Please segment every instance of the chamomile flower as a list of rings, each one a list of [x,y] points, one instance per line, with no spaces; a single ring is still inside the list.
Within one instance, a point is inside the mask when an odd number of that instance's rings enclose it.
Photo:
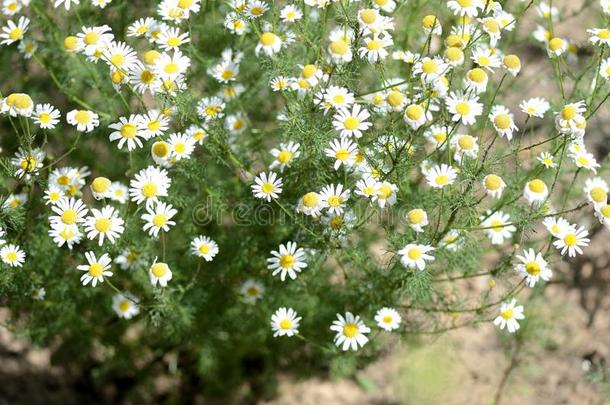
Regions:
[[[265,289],[263,285],[259,282],[252,279],[248,279],[241,285],[240,292],[244,300],[245,301],[250,304],[254,304],[259,299],[263,296]]]
[[[376,193],[372,197],[372,201],[377,203],[383,209],[386,205],[390,206],[395,204],[397,200],[398,187],[394,184],[386,181],[383,181],[378,184]]]
[[[457,173],[454,168],[445,164],[440,165],[436,165],[430,168],[425,174],[428,185],[434,188],[442,188],[446,186],[450,185],[454,182],[457,177]]]
[[[568,221],[561,217],[547,217],[543,219],[543,224],[549,233],[553,236],[557,238],[564,234],[573,227]]]
[[[190,42],[190,38],[188,33],[181,33],[179,29],[175,27],[172,27],[165,30],[162,30],[159,36],[155,40],[156,43],[159,44],[160,48],[166,51],[173,50],[173,51],[178,50],[180,46]]]
[[[372,200],[374,196],[376,196],[378,192],[379,186],[380,183],[372,176],[367,175],[357,181],[356,186],[355,194]]]
[[[176,133],[170,135],[167,143],[169,144],[171,152],[171,158],[177,161],[190,157],[195,148],[196,143],[195,139],[185,134],[180,133]]]
[[[298,329],[300,321],[303,318],[297,316],[298,314],[291,308],[280,307],[271,317],[271,326],[274,333],[272,337],[285,336],[291,337],[298,334]]]
[[[390,35],[381,35],[375,34],[371,37],[364,37],[364,44],[358,51],[360,57],[367,60],[371,63],[382,61],[387,58],[389,52],[385,49],[393,45],[393,41]]]
[[[353,94],[347,89],[343,87],[333,86],[329,86],[323,93],[322,100],[322,104],[323,108],[327,106],[337,109],[347,108],[355,102],[355,98]]]
[[[48,187],[45,191],[44,197],[43,198],[45,201],[45,205],[54,205],[56,204],[65,196],[63,191],[58,187],[52,184],[48,186]]]
[[[554,58],[560,56],[565,53],[568,49],[569,44],[567,40],[558,37],[554,37],[549,40],[547,44],[547,52],[550,58]]]
[[[2,100],[0,108],[1,113],[8,112],[12,117],[20,116],[29,117],[32,115],[34,108],[34,104],[30,96],[26,94],[22,93],[12,93]]]
[[[284,22],[288,23],[292,23],[296,21],[301,19],[303,15],[301,11],[296,7],[293,5],[286,5],[281,9],[280,13],[280,17]]]
[[[105,238],[114,244],[124,231],[124,220],[119,217],[119,213],[114,207],[107,205],[100,210],[93,208],[91,210],[91,215],[86,218],[84,222],[85,230],[88,239],[93,240],[97,237],[99,239],[98,244],[102,246]]]
[[[148,232],[150,236],[157,237],[160,231],[168,232],[170,227],[176,225],[175,221],[170,220],[177,214],[177,211],[172,205],[161,202],[157,202],[153,209],[152,205],[146,208],[147,212],[140,217],[144,222],[143,230]]]
[[[609,46],[610,44],[610,30],[603,28],[595,28],[591,29],[587,29],[587,33],[590,34],[589,41],[594,44],[602,46],[604,45]]]
[[[218,254],[219,250],[217,243],[210,238],[202,235],[197,237],[191,241],[191,250],[193,255],[204,258],[204,260],[208,262],[212,261],[214,257]]]
[[[288,141],[290,142],[280,144],[279,147],[275,148],[270,151],[271,154],[274,158],[274,160],[269,167],[269,169],[273,169],[279,166],[280,172],[283,172],[283,170],[291,165],[300,155],[300,144],[292,141]]]
[[[276,54],[281,50],[284,43],[281,37],[275,33],[271,31],[266,31],[261,33],[259,37],[259,41],[255,49],[255,52],[258,57],[261,53],[269,57],[270,57]]]
[[[456,122],[460,121],[465,125],[474,125],[476,122],[476,117],[482,114],[483,110],[483,105],[478,102],[479,96],[460,93],[452,93],[445,99],[447,109],[452,116],[452,121]]]
[[[82,200],[73,198],[64,197],[53,206],[51,208],[53,212],[58,215],[48,217],[51,223],[51,224],[58,223],[76,227],[76,225],[83,223],[88,212],[88,210]]]
[[[296,211],[314,217],[319,217],[321,211],[325,206],[321,196],[315,192],[309,192],[299,199]]]
[[[145,139],[140,118],[136,115],[132,115],[128,117],[120,117],[119,122],[109,125],[109,128],[115,130],[109,135],[110,142],[118,140],[118,150],[122,149],[123,145],[127,144],[127,149],[131,151],[137,148],[142,148],[143,144],[140,138]]]
[[[513,54],[509,54],[509,55],[504,56],[503,61],[502,59],[503,66],[506,70],[514,76],[517,76],[521,69],[521,62],[518,56]]]
[[[337,28],[330,33],[329,38],[330,42],[327,49],[333,62],[339,64],[350,62],[353,58],[353,54],[351,46],[354,36],[353,30],[349,29]]]
[[[498,134],[505,137],[510,141],[513,136],[513,132],[518,130],[518,129],[514,122],[514,117],[510,110],[504,106],[500,105],[493,106],[489,115],[489,118]]]
[[[90,132],[94,130],[99,124],[99,118],[98,114],[88,110],[78,110],[74,109],[67,113],[66,118],[67,123],[76,127],[77,131],[84,132]]]
[[[537,159],[545,168],[553,168],[557,167],[557,164],[554,159],[554,156],[548,152],[541,152]]]
[[[271,251],[271,257],[267,259],[267,268],[272,271],[272,276],[279,275],[282,282],[286,280],[286,276],[293,280],[297,278],[297,274],[307,267],[305,250],[302,248],[297,248],[297,244],[294,242],[288,242],[286,245],[280,244],[278,251]]]
[[[488,70],[489,71],[493,71],[494,68],[499,68],[502,64],[502,62],[498,55],[490,47],[482,46],[484,47],[479,47],[472,52],[471,60],[475,63],[480,67]]]
[[[359,347],[363,347],[368,341],[366,334],[370,333],[371,329],[365,325],[359,316],[355,316],[350,312],[346,312],[345,315],[337,314],[337,320],[335,320],[329,330],[336,332],[334,339],[335,344],[344,351],[350,350],[357,351]]]
[[[549,281],[552,276],[552,271],[549,267],[547,262],[544,259],[541,253],[537,253],[532,249],[527,250],[524,250],[522,255],[517,255],[516,257],[519,261],[515,268],[517,272],[524,276],[527,284],[530,287],[534,287],[539,280]]]
[[[434,251],[434,247],[428,245],[416,244],[408,244],[397,252],[400,257],[400,261],[403,266],[409,268],[416,268],[422,272],[425,268],[427,261],[433,261],[435,258],[427,253]]]
[[[257,198],[263,199],[270,203],[272,199],[277,199],[281,193],[283,184],[281,178],[277,176],[276,172],[267,172],[269,173],[262,172],[254,179],[254,183],[251,187],[254,196]]]
[[[586,180],[584,188],[584,192],[589,202],[596,206],[605,206],[608,201],[608,193],[610,192],[610,188],[606,182],[600,177],[596,177],[594,178],[590,178]]]
[[[524,319],[525,317],[523,314],[523,305],[516,305],[516,300],[512,299],[511,301],[503,302],[500,307],[500,315],[494,319],[494,325],[498,326],[502,329],[507,328],[509,333],[513,333],[517,331],[520,327],[518,321]]]
[[[467,72],[464,78],[464,84],[466,88],[472,89],[477,93],[482,93],[486,90],[488,83],[489,79],[487,73],[483,69],[479,68],[474,68]]]
[[[158,262],[156,257],[153,262],[148,271],[149,279],[154,288],[158,284],[162,287],[166,287],[168,283],[173,277],[172,272],[168,265],[162,262]]]
[[[342,164],[345,168],[350,168],[355,162],[356,156],[358,152],[358,148],[356,144],[352,142],[349,138],[341,137],[342,138],[335,139],[330,142],[330,147],[325,150],[326,156],[335,159],[334,168],[337,171]]]
[[[524,196],[530,205],[534,205],[538,206],[542,204],[547,198],[549,191],[547,185],[540,179],[534,179],[526,183],[524,190]]]
[[[181,50],[175,50],[171,56],[169,53],[164,52],[157,58],[154,68],[154,73],[163,79],[174,81],[185,74],[191,63],[190,58],[182,54]]]
[[[136,202],[136,204],[140,204],[144,202],[148,205],[158,201],[158,197],[166,197],[168,194],[168,190],[171,184],[171,180],[168,176],[167,171],[163,169],[159,169],[153,166],[148,166],[148,167],[139,171],[130,182],[129,193],[132,201]]]
[[[420,208],[416,208],[409,211],[406,216],[409,227],[418,233],[424,232],[423,228],[429,224],[427,212]]]
[[[454,159],[458,162],[462,162],[465,157],[472,158],[476,158],[479,150],[478,138],[467,134],[460,134],[451,139],[451,148],[454,152]]]
[[[431,144],[436,148],[443,148],[447,145],[448,131],[446,127],[437,125],[433,125],[425,130],[424,135],[427,140]]]
[[[111,200],[116,201],[121,204],[125,204],[129,197],[129,188],[120,182],[112,182],[108,191],[108,195]]]
[[[583,227],[577,228],[573,226],[564,231],[553,244],[560,252],[562,256],[567,252],[569,257],[575,257],[577,253],[583,255],[583,251],[581,247],[585,247],[589,245],[590,239],[587,237],[589,233],[586,228]]]
[[[95,199],[100,200],[105,198],[109,198],[110,196],[111,181],[107,178],[103,177],[97,177],[91,183],[90,187],[92,194]]]
[[[407,124],[412,128],[410,129],[416,130],[422,126],[428,121],[432,119],[431,113],[424,108],[421,104],[414,103],[406,107],[405,112],[404,110],[403,118]]]
[[[139,301],[136,297],[131,294],[127,292],[125,292],[114,295],[112,301],[112,305],[113,309],[117,315],[121,318],[126,319],[131,319],[139,314]]]
[[[605,204],[607,205],[596,207],[595,214],[595,215],[598,219],[602,225],[603,225],[607,228],[610,229],[610,204]]]
[[[111,71],[128,72],[134,68],[138,61],[137,55],[134,49],[125,43],[123,42],[119,42],[111,41],[107,48],[101,53],[104,60],[108,65]]]
[[[481,218],[481,227],[488,228],[485,230],[493,245],[499,245],[503,244],[505,240],[511,238],[513,233],[518,229],[515,226],[510,224],[510,215],[506,214],[501,211],[498,211],[494,213],[488,210],[486,215]]]
[[[78,265],[77,269],[84,272],[80,279],[84,287],[90,283],[92,287],[96,287],[97,283],[104,283],[104,277],[110,277],[114,274],[109,270],[111,266],[112,260],[109,255],[105,253],[98,259],[93,251],[85,252],[85,257],[88,263],[84,265]]]
[[[488,195],[496,199],[500,198],[503,192],[506,187],[506,183],[504,181],[501,177],[494,174],[490,174],[484,177],[482,184]]]
[[[324,187],[320,193],[321,203],[323,207],[327,209],[330,214],[334,214],[341,215],[345,209],[346,203],[350,196],[350,190],[344,190],[342,184],[335,185],[331,184]]]
[[[401,317],[399,313],[395,309],[391,308],[383,307],[377,311],[374,318],[377,323],[378,327],[386,331],[392,331],[398,329],[400,325],[401,321]]]
[[[6,26],[2,27],[2,33],[0,33],[1,45],[10,45],[23,39],[24,35],[28,30],[29,25],[30,21],[27,17],[21,16],[16,24],[13,20],[7,20]]]
[[[187,128],[185,132],[189,137],[193,138],[198,145],[202,145],[205,140],[207,139],[208,135],[207,129],[204,127],[197,125],[192,125]]]
[[[57,245],[58,247],[62,247],[64,244],[71,250],[75,244],[79,244],[81,240],[83,235],[78,227],[73,225],[67,225],[60,222],[51,223],[51,227],[49,231],[49,235]]]
[[[61,116],[60,112],[55,107],[50,104],[40,104],[36,106],[32,116],[34,123],[39,126],[43,129],[51,129],[55,128],[58,123]]]
[[[293,79],[285,77],[286,76],[276,76],[271,80],[270,85],[273,91],[283,91],[292,89]]]
[[[597,173],[597,169],[600,165],[593,154],[585,151],[582,151],[571,154],[571,156],[574,161],[575,165],[579,168],[583,168],[592,171],[593,173]]]
[[[358,138],[362,137],[362,132],[367,130],[373,124],[367,121],[371,114],[364,108],[357,104],[354,104],[351,109],[347,108],[343,108],[337,111],[337,112],[333,117],[333,125],[335,130],[339,131],[340,135],[346,137],[353,137]]]
[[[128,247],[123,249],[119,255],[115,257],[114,262],[123,270],[133,270],[141,266],[144,266],[145,262],[143,259],[142,254],[136,250]]]
[[[447,2],[447,7],[457,16],[475,17],[479,14],[479,9],[483,10],[485,6],[483,0],[451,0]]]
[[[431,83],[438,79],[441,76],[448,71],[448,68],[444,61],[439,57],[424,57],[416,62],[413,67],[413,74],[420,75],[422,81],[427,83]]]
[[[600,66],[599,73],[606,81],[610,81],[610,58],[605,58],[607,59],[604,59]]]
[[[107,25],[102,26],[86,27],[82,27],[82,31],[77,34],[77,43],[75,48],[81,51],[88,56],[93,56],[97,58],[101,57],[102,51],[105,50],[114,38],[114,35],[111,28]]]
[[[15,172],[15,177],[19,179],[23,178],[27,180],[33,175],[37,175],[39,170],[43,167],[43,162],[46,156],[45,152],[38,148],[33,148],[29,153],[20,146],[17,152],[11,160],[12,165],[17,169]]]
[[[12,244],[8,244],[3,246],[0,250],[0,257],[3,263],[11,267],[21,267],[25,263],[26,253],[19,246]]]
[[[218,97],[208,97],[200,100],[197,105],[197,112],[200,117],[205,121],[209,121],[220,118],[224,115],[224,111],[226,104]]]

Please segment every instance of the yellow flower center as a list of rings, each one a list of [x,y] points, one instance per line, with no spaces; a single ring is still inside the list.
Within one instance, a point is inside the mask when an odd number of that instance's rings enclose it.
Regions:
[[[545,190],[546,186],[544,182],[539,179],[535,179],[530,182],[529,181],[528,187],[532,192],[537,193],[541,193]]]
[[[350,152],[346,149],[340,149],[336,151],[335,156],[337,160],[343,161],[347,160],[350,156]]]
[[[495,191],[501,188],[502,184],[502,179],[498,176],[493,174],[491,175],[486,176],[484,180],[485,186],[488,190]]]
[[[135,138],[137,133],[137,126],[134,124],[130,123],[126,123],[121,127],[120,132],[121,136],[128,139]]]
[[[177,37],[171,37],[167,39],[167,45],[171,47],[177,47],[181,45],[182,41]]]
[[[428,29],[432,29],[437,21],[437,19],[435,15],[427,15],[422,19],[422,23],[421,21],[423,27]]]
[[[164,214],[160,213],[161,214],[157,214],[153,217],[153,221],[152,221],[154,226],[159,228],[166,224],[167,222],[167,218]]]
[[[392,107],[396,107],[401,105],[402,104],[404,100],[404,96],[398,91],[393,90],[387,95],[386,100]]]
[[[130,306],[131,306],[129,301],[127,300],[123,300],[119,305],[119,309],[121,312],[125,312],[129,310]]]
[[[351,338],[357,336],[359,332],[359,328],[357,324],[351,323],[347,323],[343,328],[343,333],[346,337]]]
[[[75,50],[78,44],[78,40],[77,37],[73,36],[68,36],[64,38],[64,48],[69,51]]]
[[[575,234],[573,233],[569,233],[563,237],[564,241],[564,242],[567,246],[572,247],[576,245],[577,243],[577,238]]]
[[[473,137],[469,135],[463,135],[459,138],[458,143],[461,149],[465,150],[469,150],[473,148],[475,144],[475,141]]]
[[[76,210],[69,208],[64,211],[61,216],[62,222],[67,225],[71,225],[75,223],[78,217]]]
[[[385,324],[388,324],[392,323],[393,319],[393,317],[389,315],[387,315],[383,317],[382,320]]]
[[[346,118],[344,122],[344,127],[349,130],[353,130],[357,129],[360,124],[360,122],[357,117],[352,116],[350,116]]]
[[[88,124],[90,121],[90,115],[88,111],[84,110],[80,110],[75,114],[74,118],[78,124]]]
[[[341,197],[337,195],[333,195],[328,198],[328,203],[331,207],[335,208],[340,206],[342,202]]]
[[[406,114],[409,119],[415,121],[419,120],[423,116],[424,112],[422,107],[419,105],[413,104],[415,105],[411,105],[406,108]]]
[[[593,201],[597,203],[601,203],[607,201],[607,192],[602,188],[600,187],[596,187],[592,189],[591,188],[590,195]]]
[[[410,211],[407,215],[408,219],[411,224],[419,224],[423,221],[425,217],[425,213],[423,210],[419,209],[415,209]]]
[[[393,188],[392,190],[391,186],[386,183],[383,183],[379,188],[379,198],[382,199],[386,199],[390,197],[393,193]]]
[[[292,321],[289,319],[283,319],[279,324],[280,328],[286,330],[291,329],[292,325]]]
[[[604,39],[605,40],[610,39],[610,31],[606,29],[603,29],[599,31],[597,35],[600,39]]]
[[[601,208],[599,212],[606,218],[610,218],[610,204],[608,204]]]
[[[368,50],[373,51],[380,50],[378,49],[382,48],[382,42],[376,39],[371,39],[366,46]]]
[[[271,32],[265,32],[259,38],[261,43],[265,46],[270,46],[274,44],[278,38],[277,35]]]
[[[449,47],[445,52],[445,57],[450,61],[458,61],[462,59],[463,57],[463,52],[457,47]]]
[[[511,124],[511,122],[510,117],[506,114],[499,114],[494,117],[494,123],[496,127],[503,130],[506,129],[510,128]]]
[[[291,151],[287,150],[284,150],[280,152],[277,157],[278,161],[283,164],[286,164],[291,161],[293,154]]]
[[[144,53],[143,58],[144,62],[148,65],[154,65],[156,61],[160,55],[160,53],[154,50],[151,50]]]
[[[91,264],[88,271],[89,273],[92,277],[99,277],[102,275],[103,271],[103,267],[100,263],[94,262],[96,263]]]
[[[500,28],[498,23],[494,20],[494,19],[490,18],[485,20],[484,24],[483,24],[487,32],[494,34],[499,32]]]
[[[157,185],[151,182],[146,184],[145,184],[142,189],[142,193],[145,197],[150,198],[156,196],[157,192]]]
[[[470,105],[466,102],[462,101],[457,104],[455,108],[456,112],[460,115],[468,115],[470,112]]]
[[[529,275],[535,276],[539,275],[541,271],[541,267],[538,263],[534,261],[529,261],[531,262],[526,263],[525,267],[526,271]]]
[[[519,69],[521,65],[519,57],[515,55],[511,54],[505,56],[503,61],[505,66],[510,69]]]
[[[99,41],[100,35],[96,32],[89,32],[84,36],[83,41],[88,45],[94,45]]]
[[[151,266],[151,271],[154,276],[158,278],[164,277],[169,269],[169,268],[166,263],[158,262],[160,263],[156,263]]]
[[[21,28],[17,27],[12,30],[11,30],[9,34],[9,38],[15,41],[22,39],[23,35],[23,31]]]
[[[360,11],[360,17],[363,22],[370,25],[376,21],[377,15],[375,11],[371,9],[364,9]]]
[[[171,62],[166,65],[165,65],[164,69],[165,73],[170,74],[175,74],[179,71],[179,67],[177,63]]]
[[[20,168],[25,171],[30,171],[36,167],[37,161],[32,155],[21,160],[20,164]]]
[[[413,247],[407,252],[407,256],[412,260],[417,260],[421,258],[422,254],[421,250],[420,249],[416,247]]]
[[[169,154],[170,148],[169,150],[169,146],[166,142],[162,141],[158,141],[160,142],[155,142],[152,147],[152,151],[154,155],[162,158],[167,156]],[[153,196],[156,192],[157,191],[153,191]],[[145,192],[144,189],[143,192]]]
[[[555,37],[556,38],[552,38],[549,42],[549,47],[552,51],[556,51],[555,52],[560,50],[564,47],[564,43],[563,39]]]
[[[268,194],[269,194],[273,192],[275,188],[273,184],[274,183],[266,182],[262,184],[261,189],[263,193]]]
[[[304,66],[301,73],[301,76],[306,79],[313,77],[316,74],[317,70],[316,66],[312,64],[307,64],[309,65]]]
[[[103,193],[108,190],[111,184],[110,180],[104,177],[98,177],[93,180],[93,181],[91,185],[92,190],[97,193]]]
[[[512,308],[509,308],[501,312],[501,317],[506,320],[511,320],[513,317],[514,313]]]
[[[21,110],[29,109],[33,106],[33,102],[31,98],[26,94],[18,93],[14,93],[7,96],[6,100],[6,104],[16,109]]]
[[[283,255],[280,259],[279,263],[282,268],[287,269],[292,268],[294,265],[296,261],[295,257],[293,255],[287,254],[288,255]]]
[[[335,41],[330,44],[330,48],[331,52],[335,54],[342,55],[346,54],[348,50],[348,46],[347,42],[341,39]]]
[[[16,252],[12,251],[11,251],[7,253],[6,256],[7,261],[11,262],[15,262],[17,260],[17,256]]]
[[[318,198],[317,194],[313,192],[308,192],[303,198],[303,203],[306,207],[310,208],[316,206],[318,203]]]
[[[96,220],[95,224],[95,228],[98,232],[102,233],[106,233],[111,229],[112,223],[110,219],[106,218],[100,218]]]
[[[484,83],[487,78],[487,74],[480,68],[474,68],[468,72],[468,78],[474,82],[477,83]]]
[[[204,255],[209,253],[210,252],[210,248],[209,245],[205,244],[201,244],[198,249],[199,253],[204,254]]]
[[[449,180],[448,176],[444,175],[438,175],[435,180],[435,183],[440,186],[444,186],[444,185],[448,184]]]
[[[437,63],[433,60],[429,60],[422,63],[422,71],[427,74],[432,74],[437,72],[438,68],[438,67]]]

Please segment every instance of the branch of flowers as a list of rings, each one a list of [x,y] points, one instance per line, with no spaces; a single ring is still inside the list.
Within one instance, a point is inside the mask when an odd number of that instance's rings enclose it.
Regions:
[[[465,323],[451,326],[452,327],[447,327],[438,329],[425,331],[426,330],[405,330],[404,333],[417,334],[438,334],[457,329],[461,328],[475,325],[481,323],[493,322],[494,318],[488,319],[480,319]]]
[[[551,142],[556,139],[563,136],[563,134],[559,134],[555,136],[545,140],[528,146],[520,149],[516,152],[519,153],[529,150],[547,143]],[[498,161],[493,164],[499,164],[503,160],[509,157],[514,156],[513,152],[507,154],[500,157]]]
[[[52,162],[42,168],[41,171],[52,167],[58,163],[69,155],[74,151],[76,150],[77,146],[83,132],[79,131],[75,140],[71,147],[63,154],[58,158]]]
[[[600,107],[605,103],[610,96],[610,92],[608,92],[604,98],[602,100],[591,112],[587,114],[586,119],[588,119],[595,114]]]

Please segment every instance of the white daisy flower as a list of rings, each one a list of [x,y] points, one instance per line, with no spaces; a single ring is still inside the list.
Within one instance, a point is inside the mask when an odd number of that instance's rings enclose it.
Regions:
[[[354,316],[351,312],[345,312],[345,318],[342,314],[337,314],[337,320],[334,321],[330,329],[336,333],[334,340],[337,347],[341,347],[343,351],[351,350],[356,351],[358,347],[362,347],[369,341],[366,335],[371,331],[358,316]]]
[[[171,184],[171,180],[168,176],[167,171],[163,169],[159,169],[153,166],[148,166],[148,167],[139,171],[130,182],[129,195],[130,193],[131,200],[139,204],[146,202],[147,206],[151,205],[152,203],[157,202],[159,197],[166,197],[168,194],[168,190]]]
[[[272,257],[267,259],[267,268],[272,271],[272,276],[279,274],[282,282],[285,281],[287,275],[293,280],[297,278],[297,273],[300,273],[303,269],[307,267],[305,250],[302,248],[297,248],[297,244],[294,242],[289,242],[285,245],[281,243],[278,251],[271,251]]]
[[[281,307],[271,316],[271,326],[274,333],[272,337],[285,336],[291,337],[298,334],[298,329],[300,321],[303,318],[297,316],[297,312],[290,308]]]
[[[85,110],[77,110],[75,109],[67,113],[66,118],[67,123],[76,127],[77,131],[84,132],[90,132],[94,130],[99,124],[99,115],[91,111]]]
[[[400,256],[400,261],[403,266],[409,268],[416,268],[421,271],[425,270],[426,261],[434,261],[434,257],[426,253],[431,252],[436,249],[431,246],[427,245],[417,244],[408,244],[396,253]]]
[[[320,215],[321,211],[325,206],[321,196],[315,192],[309,192],[300,198],[296,209],[297,211],[309,216],[316,217]]]
[[[506,327],[509,332],[512,333],[516,332],[520,328],[518,321],[524,319],[523,310],[523,305],[516,306],[516,300],[512,299],[511,301],[502,303],[500,309],[500,315],[494,319],[494,324],[502,329]]]
[[[452,114],[452,121],[456,122],[460,121],[465,125],[474,125],[476,122],[476,117],[482,114],[483,110],[483,105],[478,102],[479,98],[478,96],[459,93],[451,93],[446,99],[446,106],[449,113]]]
[[[168,283],[172,278],[172,272],[167,264],[162,262],[157,262],[157,258],[155,258],[152,265],[150,267],[148,272],[150,281],[154,288],[158,284],[162,287],[166,287]]]
[[[112,305],[113,309],[117,315],[121,318],[126,319],[131,319],[139,314],[139,301],[136,297],[131,294],[127,292],[122,292],[124,293],[114,294],[112,301]]]
[[[358,138],[362,137],[362,132],[365,131],[373,124],[367,121],[371,114],[364,108],[357,104],[354,104],[351,109],[345,108],[340,109],[333,117],[333,125],[336,130],[339,131],[341,136],[348,137],[352,136]]]
[[[600,177],[596,177],[594,178],[590,178],[586,180],[584,188],[584,192],[588,200],[595,206],[606,206],[608,199],[608,193],[610,192],[610,188],[606,182]]]
[[[548,198],[549,192],[547,185],[542,180],[538,179],[534,179],[526,183],[524,190],[524,196],[530,205],[535,205],[539,206]]]
[[[3,263],[4,263],[11,267],[22,267],[25,261],[26,253],[19,246],[12,244],[8,244],[3,246],[0,250],[0,257]]]
[[[378,327],[387,331],[392,331],[398,329],[400,325],[401,321],[401,317],[399,313],[395,309],[391,308],[384,307],[377,311],[374,319],[377,323]]]
[[[493,245],[500,245],[504,243],[505,239],[509,239],[517,229],[514,225],[510,225],[510,215],[506,214],[501,211],[498,211],[494,213],[488,210],[486,215],[481,217],[481,227],[486,228],[486,232]]]
[[[281,172],[292,164],[294,160],[300,156],[300,144],[292,141],[287,142],[289,143],[281,143],[278,148],[275,148],[270,151],[271,154],[274,158],[274,160],[269,167],[269,169],[273,169],[279,166]]]
[[[254,304],[259,299],[263,296],[265,289],[263,285],[259,282],[255,280],[248,279],[241,285],[240,292],[243,298],[246,302],[250,304]]]
[[[510,110],[504,106],[500,105],[493,106],[489,115],[489,118],[498,134],[505,137],[510,141],[512,139],[514,131],[518,131],[518,127],[514,124],[514,117]]]
[[[177,210],[173,208],[171,204],[167,204],[162,202],[157,202],[154,208],[151,205],[146,208],[147,212],[140,217],[145,223],[143,227],[143,230],[148,232],[149,236],[157,237],[160,231],[167,232],[169,231],[170,227],[176,225],[175,221],[170,220],[177,214]]]
[[[55,107],[50,104],[38,104],[35,108],[32,118],[35,124],[39,126],[43,129],[52,129],[56,127],[60,120],[61,115],[59,111]]]
[[[488,195],[494,198],[499,199],[503,192],[506,187],[506,183],[504,181],[501,177],[494,174],[490,174],[484,177],[482,184]]]
[[[348,138],[342,137],[341,138],[335,139],[330,142],[330,147],[325,150],[326,156],[335,159],[334,165],[334,169],[338,170],[343,164],[344,168],[349,168],[354,165],[358,149],[357,145]]]
[[[208,262],[212,261],[214,257],[218,254],[219,250],[218,244],[213,240],[206,236],[200,235],[191,241],[191,250],[193,255],[204,258]]]
[[[334,214],[341,215],[345,207],[346,203],[350,196],[350,189],[343,190],[343,184],[332,185],[332,184],[324,187],[320,193],[321,203],[324,208],[327,208],[330,214]]]
[[[543,98],[532,98],[527,100],[523,100],[519,106],[522,112],[532,117],[543,118],[544,114],[550,109],[550,104]]]
[[[80,279],[84,287],[91,282],[92,287],[96,287],[98,282],[104,282],[104,277],[110,277],[114,274],[110,271],[109,271],[112,260],[109,255],[105,253],[97,260],[95,253],[91,251],[84,253],[88,264],[84,265],[78,265],[77,269],[84,272]]]
[[[451,166],[444,164],[440,165],[436,165],[430,168],[425,174],[428,185],[434,188],[442,188],[446,186],[450,185],[454,182],[457,177],[457,172]]]
[[[534,287],[537,282],[541,279],[548,282],[552,276],[552,271],[549,267],[547,262],[544,259],[541,253],[537,253],[532,249],[524,250],[522,256],[517,255],[516,258],[521,262],[516,265],[515,270],[525,277],[526,282],[529,287]]]
[[[277,199],[282,191],[282,179],[274,172],[267,172],[269,173],[262,172],[254,179],[254,183],[251,187],[254,196],[257,198],[263,199],[270,203],[272,199]]]
[[[418,233],[424,232],[423,228],[429,224],[427,213],[423,209],[418,208],[410,210],[407,214],[407,221],[411,229]]]
[[[583,251],[581,247],[585,247],[589,245],[590,239],[587,237],[589,233],[585,227],[576,228],[575,226],[572,226],[559,235],[557,240],[552,243],[560,252],[563,256],[567,252],[569,257],[575,257],[577,253],[583,255]]]
[[[99,246],[103,245],[105,238],[114,244],[116,239],[118,239],[124,231],[124,220],[119,217],[119,212],[114,207],[107,205],[100,210],[93,208],[91,210],[91,215],[86,218],[84,224],[88,239],[92,240],[99,237]]]

